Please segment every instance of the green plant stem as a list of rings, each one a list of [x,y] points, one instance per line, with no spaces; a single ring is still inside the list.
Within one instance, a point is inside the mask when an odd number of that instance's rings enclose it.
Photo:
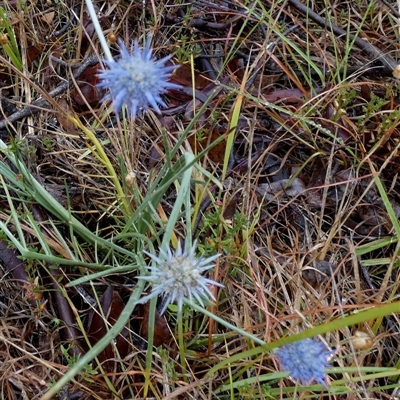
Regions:
[[[264,341],[249,333],[226,321],[212,313],[206,309],[194,303],[189,302],[185,303],[187,304],[195,310],[202,313],[212,319],[229,329],[236,332],[249,339],[260,345],[266,345],[265,341]]]
[[[180,362],[182,370],[183,378],[184,381],[187,382],[187,373],[185,351],[185,344],[183,332],[183,313],[182,311],[178,311],[177,319],[178,327],[178,334],[179,350]]]

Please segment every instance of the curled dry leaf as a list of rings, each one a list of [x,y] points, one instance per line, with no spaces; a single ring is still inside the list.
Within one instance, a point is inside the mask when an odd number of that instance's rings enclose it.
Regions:
[[[351,339],[351,342],[353,346],[356,350],[363,350],[370,349],[373,345],[373,339],[368,333],[361,331],[357,330],[354,334]]]
[[[256,190],[268,200],[272,200],[278,197],[283,196],[290,197],[294,197],[304,193],[305,189],[305,185],[301,179],[297,178],[292,180],[290,179],[283,179],[276,182],[260,184]]]
[[[327,282],[333,275],[336,268],[336,265],[327,261],[321,260],[315,260],[313,264],[304,268],[302,274],[303,278],[314,287],[317,287],[323,283]]]
[[[55,12],[54,11],[50,11],[50,12],[43,14],[40,19],[45,23],[48,25],[51,25],[53,21],[55,16]]]
[[[400,79],[400,65],[397,65],[394,69],[392,73],[395,78]]]
[[[73,111],[72,108],[68,102],[63,98],[58,98],[57,102],[59,106],[66,113],[60,112],[55,114],[58,121],[62,127],[65,132],[71,134],[76,134],[78,135],[80,133],[73,122],[72,122],[65,116],[68,115],[73,115]]]
[[[87,104],[92,105],[96,105],[104,96],[105,90],[101,89],[97,86],[98,82],[98,66],[94,66],[88,68],[83,72],[78,81],[80,92],[77,90],[75,90],[72,97],[75,102],[79,105],[85,105]]]

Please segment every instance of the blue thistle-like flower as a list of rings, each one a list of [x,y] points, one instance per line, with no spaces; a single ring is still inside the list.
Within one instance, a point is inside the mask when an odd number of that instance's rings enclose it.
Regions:
[[[162,309],[160,313],[164,313],[169,304],[176,302],[180,314],[184,301],[188,299],[192,303],[194,298],[204,307],[204,300],[216,300],[207,285],[214,285],[222,287],[223,285],[205,277],[202,274],[214,266],[213,261],[219,257],[219,253],[208,258],[196,257],[195,253],[196,249],[196,240],[190,248],[186,241],[184,251],[179,241],[177,251],[173,252],[170,248],[167,252],[160,250],[160,256],[158,257],[148,252],[144,252],[154,261],[153,266],[146,266],[150,273],[148,276],[141,276],[138,278],[151,282],[152,286],[152,290],[148,298],[150,298],[162,295],[164,300]]]
[[[125,104],[132,118],[135,119],[140,109],[147,110],[150,106],[160,114],[159,106],[166,106],[160,95],[167,90],[181,88],[176,84],[167,81],[171,74],[177,67],[173,65],[167,67],[165,64],[172,56],[168,56],[156,61],[152,56],[152,50],[150,47],[151,37],[148,37],[143,51],[136,40],[133,45],[133,54],[129,52],[121,39],[119,42],[121,57],[116,61],[103,60],[109,69],[100,70],[98,74],[100,81],[97,87],[110,90],[104,97],[103,100],[112,99],[115,112],[119,112]]]
[[[277,350],[276,355],[279,359],[282,370],[286,370],[290,372],[290,377],[301,382],[302,385],[306,385],[310,383],[314,380],[321,385],[326,386],[326,376],[325,369],[329,366],[328,362],[333,353],[332,351],[329,351],[323,343],[318,341],[315,339],[306,339],[290,344],[285,345]]]

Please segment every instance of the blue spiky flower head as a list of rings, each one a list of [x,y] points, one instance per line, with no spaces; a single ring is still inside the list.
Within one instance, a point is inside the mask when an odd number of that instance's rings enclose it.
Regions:
[[[151,36],[146,39],[145,47],[142,50],[136,40],[133,45],[133,51],[131,54],[120,39],[119,43],[121,56],[117,61],[113,60],[103,60],[109,69],[100,70],[98,74],[100,82],[97,86],[104,89],[108,89],[110,91],[104,96],[103,100],[112,99],[115,112],[119,112],[125,104],[133,120],[141,109],[146,110],[151,106],[156,111],[160,113],[160,106],[166,106],[161,97],[162,93],[169,89],[178,89],[180,86],[167,81],[176,66],[166,66],[165,64],[173,56],[169,56],[157,61],[152,56],[152,49],[150,48]]]
[[[177,251],[174,252],[170,249],[166,252],[161,249],[158,257],[148,252],[144,252],[154,261],[152,265],[147,267],[151,275],[138,277],[141,279],[151,282],[152,290],[148,298],[156,297],[162,295],[164,300],[162,309],[160,313],[164,313],[169,304],[176,302],[178,306],[178,312],[181,312],[184,301],[188,300],[192,303],[195,298],[200,305],[204,307],[204,300],[210,301],[215,299],[208,285],[224,286],[216,282],[203,276],[203,273],[214,266],[213,261],[219,257],[219,254],[206,258],[196,256],[196,240],[191,248],[186,240],[184,250],[179,241]]]
[[[313,380],[322,385],[327,386],[325,369],[329,366],[328,362],[334,352],[328,350],[325,345],[315,339],[304,339],[291,344],[284,345],[276,351],[276,355],[279,359],[282,370],[286,370],[290,372],[290,377],[301,382],[302,385],[310,384]]]

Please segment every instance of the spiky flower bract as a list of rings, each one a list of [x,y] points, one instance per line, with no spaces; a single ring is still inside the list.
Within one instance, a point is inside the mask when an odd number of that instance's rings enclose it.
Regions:
[[[294,343],[285,345],[278,349],[276,354],[280,362],[281,368],[290,372],[290,377],[301,382],[302,385],[306,385],[310,383],[314,380],[320,384],[326,386],[326,377],[325,368],[329,367],[328,361],[332,354],[322,342],[318,342],[315,338],[301,340]]]
[[[192,302],[195,298],[204,308],[204,300],[210,301],[215,299],[208,286],[209,285],[223,286],[214,281],[203,276],[203,273],[214,266],[213,261],[219,257],[219,253],[208,258],[196,257],[196,240],[191,248],[186,241],[184,250],[179,241],[177,250],[174,252],[170,249],[166,252],[161,249],[158,257],[148,252],[144,252],[153,260],[153,265],[147,267],[150,273],[148,276],[140,276],[139,278],[151,282],[152,288],[149,298],[163,295],[163,306],[160,314],[164,313],[169,304],[176,302],[178,306],[178,312],[182,312],[182,307],[185,300]]]
[[[150,106],[159,113],[161,112],[159,106],[166,106],[161,97],[162,93],[169,89],[179,88],[180,86],[167,81],[176,66],[166,66],[165,64],[173,56],[167,56],[160,60],[156,61],[152,56],[152,50],[150,47],[151,37],[147,37],[145,46],[142,50],[136,40],[133,45],[133,53],[129,52],[123,42],[119,40],[121,57],[117,60],[103,60],[109,69],[99,71],[98,75],[100,80],[98,87],[110,90],[104,97],[103,100],[112,99],[115,112],[119,112],[125,104],[131,116],[134,120],[140,109],[147,110]]]

